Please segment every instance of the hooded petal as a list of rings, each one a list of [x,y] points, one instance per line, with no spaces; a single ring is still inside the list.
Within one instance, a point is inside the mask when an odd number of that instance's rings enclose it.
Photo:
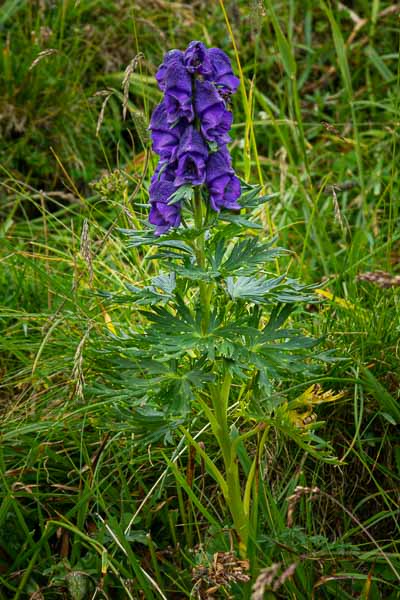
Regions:
[[[180,224],[181,216],[179,203],[169,205],[168,202],[173,193],[176,191],[176,186],[169,180],[169,173],[167,168],[163,170],[159,169],[159,173],[155,172],[150,188],[150,199],[151,207],[149,217],[149,222],[156,226],[156,236],[168,231],[171,227],[176,227]]]
[[[199,185],[205,182],[206,172],[206,164],[204,159],[189,154],[185,154],[179,159],[174,184],[179,187],[181,185],[189,183],[193,185]]]
[[[163,100],[154,110],[151,119],[149,129],[152,131],[151,136],[153,144],[153,149],[162,159],[173,160],[175,157],[177,152],[182,131],[182,125],[179,124],[173,127],[168,125],[167,118],[167,113],[165,103]]]
[[[162,173],[158,178],[152,181],[149,191],[150,195],[150,202],[164,203],[168,204],[169,199],[176,190],[176,186],[172,182],[162,178]]]
[[[194,121],[194,112],[192,98],[192,80],[190,75],[182,64],[176,61],[167,67],[165,75],[165,103],[167,115],[167,120],[169,124],[174,123],[183,117],[189,122]]]
[[[163,62],[160,66],[155,76],[158,83],[160,89],[164,92],[165,86],[165,80],[167,69],[170,66],[175,63],[183,64],[183,52],[179,50],[173,49],[165,54]]]
[[[179,186],[188,183],[195,185],[204,184],[206,171],[206,163],[208,156],[208,149],[200,133],[194,127],[190,126],[186,130],[182,137],[177,154],[178,160],[178,164],[176,172],[175,185]]]
[[[196,41],[192,41],[189,45],[184,54],[183,61],[189,73],[198,73],[207,78],[212,75],[212,65],[208,55],[209,51],[202,42]]]
[[[155,202],[151,205],[149,216],[149,222],[156,226],[155,234],[160,235],[168,231],[172,227],[178,227],[181,221],[180,206],[179,204],[168,205],[163,203]]]
[[[177,153],[178,157],[186,153],[195,153],[206,158],[208,155],[208,150],[206,145],[200,133],[192,126],[188,126],[182,136],[180,141],[179,148]]]
[[[233,117],[231,112],[227,110],[224,100],[220,96],[214,85],[206,81],[196,81],[195,108],[200,120],[201,130],[204,137],[209,141],[214,141],[220,144],[224,144],[230,141],[228,133],[232,124]]]
[[[221,150],[211,155],[207,163],[206,181],[209,191],[209,198],[212,209],[219,212],[223,208],[238,210],[241,208],[237,201],[241,194],[240,182],[231,166],[229,152],[224,146]]]
[[[211,78],[212,80],[222,92],[232,94],[236,92],[241,81],[234,75],[229,58],[220,48],[212,48],[208,50],[208,56],[212,66],[212,74]]]

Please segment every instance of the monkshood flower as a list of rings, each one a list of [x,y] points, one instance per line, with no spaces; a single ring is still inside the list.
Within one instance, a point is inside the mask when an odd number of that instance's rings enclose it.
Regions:
[[[177,153],[178,162],[174,184],[178,186],[188,183],[194,185],[198,185],[205,182],[206,172],[206,164],[208,157],[208,149],[201,135],[193,126],[189,126],[186,130],[181,139]]]
[[[165,163],[160,163],[156,170],[155,174],[153,175],[150,187],[150,199],[151,207],[149,217],[149,222],[156,226],[155,234],[160,235],[168,231],[171,227],[175,227],[179,226],[181,219],[180,210],[181,208],[179,203],[169,204],[171,198],[177,189],[173,181],[175,177],[173,170]]]
[[[229,153],[226,147],[222,147],[218,152],[211,154],[207,163],[206,181],[209,192],[209,199],[212,209],[219,212],[223,208],[234,210],[240,210],[240,206],[237,202],[241,192],[240,182],[235,173],[232,167]]]
[[[168,67],[172,66],[175,63],[183,64],[183,52],[179,50],[174,49],[166,53],[164,57],[164,61],[159,68],[155,76],[158,83],[160,89],[163,91],[165,90],[165,83],[167,71]]]
[[[205,139],[220,144],[226,144],[231,139],[228,133],[231,127],[233,118],[232,113],[226,107],[225,103],[211,82],[197,80],[195,90],[195,103],[196,113],[199,117],[201,131]]]
[[[153,112],[150,125],[153,149],[160,157],[160,162],[152,179],[149,191],[151,207],[149,221],[156,226],[155,234],[159,235],[180,224],[181,202],[190,201],[193,186],[204,186],[208,191],[209,204],[212,210],[219,212],[222,208],[239,210],[240,183],[233,170],[227,144],[230,140],[229,132],[233,118],[228,106],[229,96],[237,91],[239,80],[233,73],[228,56],[218,48],[208,49],[202,42],[192,41],[185,51],[173,50],[167,53],[156,75],[157,82],[164,95],[163,99]]]
[[[223,94],[232,94],[236,92],[239,85],[240,81],[233,73],[230,61],[227,55],[223,51],[218,48],[212,48],[208,50],[208,56],[212,65],[212,73],[211,80]]]
[[[212,75],[213,71],[213,67],[209,55],[209,50],[204,45],[204,44],[198,41],[192,41],[189,45],[185,52],[184,51],[183,61],[189,73],[198,73],[206,79]]]
[[[192,93],[192,77],[183,64],[178,61],[171,61],[170,65],[167,67],[165,75],[165,102],[168,124],[174,124],[179,119],[184,118],[191,123],[194,119],[194,113]]]
[[[180,140],[184,129],[182,125],[178,124],[174,126],[170,126],[167,121],[167,114],[165,100],[154,108],[149,127],[152,133],[153,150],[163,159],[170,160],[175,160]]]

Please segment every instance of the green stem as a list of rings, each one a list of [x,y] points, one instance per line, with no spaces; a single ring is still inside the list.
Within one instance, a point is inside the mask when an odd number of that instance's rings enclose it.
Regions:
[[[232,377],[227,368],[221,385],[211,386],[212,409],[204,407],[210,421],[215,436],[222,453],[225,470],[225,480],[220,472],[214,467],[213,472],[219,482],[221,490],[231,513],[235,530],[239,540],[239,550],[242,557],[246,559],[249,534],[249,518],[245,511],[241,489],[237,448],[235,441],[230,435],[228,423],[228,411]],[[199,233],[195,245],[197,264],[204,273],[206,269],[204,224],[206,220],[199,187],[194,189],[193,210],[195,226]],[[201,324],[202,335],[207,335],[210,321],[210,309],[213,284],[200,280],[199,285],[200,296]]]
[[[225,499],[231,513],[234,525],[239,541],[239,550],[242,557],[246,559],[249,534],[249,519],[245,512],[244,507],[241,490],[238,459],[236,448],[235,440],[231,438],[228,425],[228,414],[229,398],[231,387],[232,377],[227,369],[221,386],[215,386],[212,390],[212,399],[215,418],[219,426],[219,434],[218,439],[224,462],[226,477],[226,490]]]
[[[205,248],[205,235],[202,229],[204,224],[203,221],[203,207],[200,190],[197,186],[194,191],[194,200],[193,204],[194,214],[194,218],[196,229],[200,231],[197,241],[195,250],[198,265],[204,272],[206,267]],[[206,335],[209,327],[210,315],[210,305],[213,288],[213,284],[200,281],[199,283],[202,318],[201,325],[202,334]]]

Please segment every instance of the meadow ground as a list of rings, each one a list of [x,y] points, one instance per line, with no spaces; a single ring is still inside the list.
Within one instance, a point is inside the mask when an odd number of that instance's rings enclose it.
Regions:
[[[107,598],[352,598],[393,600],[400,598],[399,502],[400,498],[400,356],[400,252],[398,159],[400,108],[400,5],[383,0],[324,1],[264,1],[70,0],[5,0],[0,9],[0,326],[0,401],[1,423],[0,470],[0,599]],[[327,360],[313,377],[300,372],[274,382],[274,395],[295,400],[314,383],[341,396],[335,401],[313,405],[301,418],[325,421],[318,433],[333,446],[334,464],[321,460],[274,429],[261,453],[257,533],[248,583],[238,580],[243,564],[229,553],[234,542],[228,509],[200,455],[194,456],[180,430],[167,431],[167,442],[143,440],[129,409],[130,384],[99,393],[112,368],[102,350],[142,323],[136,306],[107,301],[106,294],[121,294],[126,284],[137,284],[158,272],[158,262],[140,250],[130,248],[119,228],[132,228],[146,217],[149,180],[157,162],[150,150],[147,128],[151,112],[161,97],[153,75],[169,48],[184,48],[194,38],[227,51],[244,85],[233,101],[232,157],[235,168],[244,181],[260,185],[271,200],[250,216],[262,226],[260,235],[291,251],[280,260],[280,269],[308,284],[317,284],[318,304],[301,303],[291,318],[293,326],[317,338]],[[194,409],[187,426],[217,464],[218,450],[203,413]]]

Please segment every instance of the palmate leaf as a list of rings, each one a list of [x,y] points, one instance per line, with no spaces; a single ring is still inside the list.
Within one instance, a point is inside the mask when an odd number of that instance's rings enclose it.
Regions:
[[[125,434],[128,432],[132,432],[138,442],[147,444],[157,442],[162,440],[165,445],[174,444],[173,435],[186,420],[182,417],[172,415],[165,411],[153,407],[148,403],[140,407],[133,407],[129,405],[115,404],[111,409],[113,428],[122,430]]]
[[[172,295],[172,293],[175,289],[176,285],[176,281],[175,272],[169,273],[161,273],[152,279],[152,287],[161,289],[164,293],[168,295]]]
[[[259,304],[268,304],[277,301],[283,303],[306,302],[316,302],[318,301],[312,291],[316,286],[301,285],[297,280],[287,278],[285,274],[280,276],[271,278],[263,277],[249,277],[243,276],[226,278],[226,289],[231,298],[245,300]]]
[[[242,215],[238,214],[234,214],[226,212],[221,212],[219,216],[219,220],[226,221],[244,228],[251,229],[262,230],[263,226],[257,222],[251,221]]]
[[[195,266],[184,266],[177,264],[172,264],[171,267],[175,273],[185,279],[188,279],[192,281],[202,281],[209,282],[214,280],[220,276],[220,272],[215,270],[205,270]]]
[[[163,439],[165,443],[172,443],[175,429],[187,421],[195,395],[209,383],[214,381],[214,375],[202,370],[203,361],[178,361],[161,362],[154,360],[144,359],[141,353],[132,352],[132,348],[120,346],[111,350],[107,368],[112,371],[107,377],[107,384],[96,383],[86,390],[104,399],[104,411],[111,416],[97,425],[101,427],[106,424],[107,430],[123,430],[134,434],[136,440],[141,443],[150,443]]]
[[[138,247],[148,245],[171,248],[179,250],[188,255],[195,256],[192,246],[186,242],[194,239],[199,234],[195,230],[187,229],[172,230],[172,232],[159,237],[154,236],[154,229],[141,230],[125,229],[118,229],[122,234],[126,235],[129,239],[127,246],[130,247]]]
[[[274,238],[267,243],[262,243],[256,238],[249,238],[235,244],[229,256],[221,264],[220,269],[223,275],[226,276],[234,273],[240,275],[250,276],[259,271],[264,264],[271,261],[288,252],[282,248],[272,246],[275,242],[277,238]]]
[[[314,290],[319,287],[319,284],[302,284],[297,280],[290,278],[285,278],[285,284],[274,293],[274,297],[278,302],[287,303],[302,303],[306,302],[311,303],[318,303],[322,301],[314,294]]]
[[[267,298],[267,296],[271,291],[279,286],[286,277],[283,275],[273,278],[260,278],[240,276],[235,278],[230,276],[226,280],[227,291],[232,299],[241,299],[256,303],[264,303],[272,300]]]
[[[202,336],[200,321],[198,317],[196,318],[180,299],[175,296],[176,305],[174,314],[166,307],[156,306],[147,311],[142,311],[143,314],[151,324],[147,329],[144,335],[132,336],[132,340],[133,344],[140,348],[143,355],[161,361],[170,360],[172,357],[177,358],[188,353],[205,350],[209,342],[207,338]]]
[[[241,195],[239,199],[239,204],[244,208],[253,208],[253,209],[258,207],[279,195],[279,193],[275,193],[259,196],[262,189],[261,185],[251,185],[241,179],[241,187],[242,191]]]
[[[117,304],[128,304],[132,302],[138,305],[150,306],[165,303],[172,299],[176,284],[175,272],[169,273],[162,273],[151,279],[151,284],[142,288],[128,283],[125,284],[125,288],[128,290],[129,294],[115,294],[104,291],[97,292],[103,297]]]

